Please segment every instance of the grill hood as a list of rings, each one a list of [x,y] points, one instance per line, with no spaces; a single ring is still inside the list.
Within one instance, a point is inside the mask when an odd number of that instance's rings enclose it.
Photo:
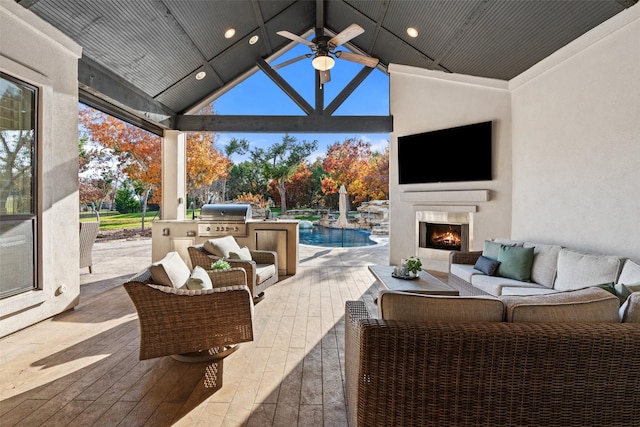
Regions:
[[[226,222],[241,222],[243,223],[252,218],[251,205],[247,204],[206,204],[202,206],[201,211],[200,219],[205,221]]]

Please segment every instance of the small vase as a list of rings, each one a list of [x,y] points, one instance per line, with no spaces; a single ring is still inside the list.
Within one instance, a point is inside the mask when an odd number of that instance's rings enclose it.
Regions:
[[[417,278],[418,276],[418,272],[408,271],[407,272],[407,277],[412,278]]]

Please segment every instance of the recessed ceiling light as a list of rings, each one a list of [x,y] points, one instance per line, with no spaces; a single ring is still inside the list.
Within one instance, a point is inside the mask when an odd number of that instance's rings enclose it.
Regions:
[[[249,44],[252,45],[256,44],[258,42],[259,38],[259,36],[257,35],[253,35],[249,40]]]
[[[235,29],[231,28],[230,28],[226,30],[224,34],[224,37],[228,39],[232,38],[235,34]]]
[[[408,27],[410,28],[407,28],[407,33],[410,37],[414,38],[418,36],[418,30],[412,27]]]
[[[206,73],[205,71],[201,71],[197,73],[195,77],[197,80],[201,80],[205,78],[206,77]]]

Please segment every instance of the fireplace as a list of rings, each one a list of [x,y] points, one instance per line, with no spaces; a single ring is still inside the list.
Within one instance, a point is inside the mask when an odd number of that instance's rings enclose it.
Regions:
[[[436,250],[453,251],[468,251],[469,245],[469,224],[451,223],[444,223],[420,221],[418,224],[419,230],[419,248],[423,248]]]
[[[449,267],[449,257],[452,252],[459,251],[467,251],[473,247],[474,232],[473,215],[476,211],[476,206],[456,205],[429,206],[430,210],[422,210],[423,206],[415,207],[416,220],[415,225],[414,243],[415,253],[422,261],[424,269],[447,272]]]

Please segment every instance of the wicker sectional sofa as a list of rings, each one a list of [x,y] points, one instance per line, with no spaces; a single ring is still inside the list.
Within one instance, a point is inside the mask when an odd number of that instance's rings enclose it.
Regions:
[[[371,317],[363,301],[347,301],[345,316],[345,385],[350,427],[407,426],[556,426],[560,427],[611,426],[637,426],[640,419],[640,331],[640,323],[619,322],[617,297],[602,289],[588,288],[556,294],[528,296],[472,296],[450,297],[382,291],[378,299],[378,318]],[[640,291],[629,296],[630,307],[626,317],[627,322],[640,322]]]

